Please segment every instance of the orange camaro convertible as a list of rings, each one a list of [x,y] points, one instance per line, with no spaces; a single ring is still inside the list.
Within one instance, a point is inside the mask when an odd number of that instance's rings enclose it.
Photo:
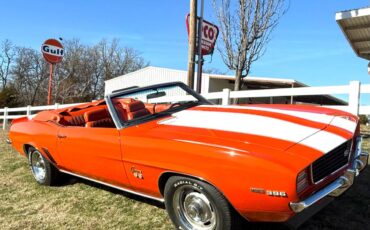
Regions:
[[[54,185],[60,173],[73,175],[138,195],[164,202],[169,215],[175,226],[181,229],[232,229],[235,223],[234,218],[241,216],[250,221],[284,222],[298,217],[318,207],[331,197],[339,196],[353,184],[355,177],[367,166],[368,154],[361,151],[361,141],[357,117],[348,113],[331,109],[309,106],[273,105],[225,106],[214,105],[182,83],[168,83],[140,88],[130,88],[114,92],[102,100],[62,109],[41,112],[32,118],[21,118],[13,121],[10,129],[8,142],[18,151],[28,158],[34,176],[37,182],[43,185]]]

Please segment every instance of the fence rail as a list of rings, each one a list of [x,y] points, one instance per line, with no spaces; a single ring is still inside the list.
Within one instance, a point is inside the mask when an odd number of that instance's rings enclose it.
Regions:
[[[229,105],[232,98],[253,98],[270,97],[293,96],[325,95],[332,94],[344,94],[348,95],[348,106],[324,106],[346,111],[355,114],[370,114],[370,105],[360,105],[360,97],[365,94],[370,94],[370,84],[361,85],[360,81],[351,81],[349,85],[331,86],[306,87],[294,88],[269,89],[259,90],[233,91],[229,89],[225,89],[221,92],[217,92],[202,94],[206,99],[221,99],[221,105]],[[5,129],[9,120],[32,115],[32,112],[46,110],[69,107],[83,103],[65,104],[57,104],[46,106],[30,106],[14,108],[6,108],[0,109],[0,120],[3,120],[3,129]],[[21,115],[12,115],[9,113],[14,113],[25,112]],[[172,101],[169,97],[167,101]],[[179,100],[178,96],[175,100]]]

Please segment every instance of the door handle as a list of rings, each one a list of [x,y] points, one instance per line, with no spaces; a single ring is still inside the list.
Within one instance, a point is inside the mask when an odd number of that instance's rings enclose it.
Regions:
[[[62,134],[58,134],[57,137],[60,138],[66,138],[67,136]]]

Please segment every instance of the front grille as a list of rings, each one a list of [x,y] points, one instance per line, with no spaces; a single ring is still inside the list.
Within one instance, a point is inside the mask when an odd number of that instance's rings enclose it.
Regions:
[[[351,150],[352,140],[349,140],[326,154],[322,157],[315,161],[312,165],[312,174],[313,182],[316,183],[323,179],[344,166],[348,163]]]

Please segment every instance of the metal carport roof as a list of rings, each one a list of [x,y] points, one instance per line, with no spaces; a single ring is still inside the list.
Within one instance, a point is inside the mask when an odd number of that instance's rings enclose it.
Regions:
[[[247,76],[244,80],[248,89],[254,90],[259,89],[267,89],[286,88],[290,88],[307,87],[309,86],[293,79],[272,78]],[[295,101],[306,103],[324,105],[348,105],[348,103],[341,99],[331,95],[306,95],[304,96],[294,96]],[[221,79],[233,81],[235,80],[235,76],[230,75],[226,75],[208,74],[209,78],[216,79]]]
[[[343,11],[336,13],[336,20],[343,32],[346,37],[352,48],[358,56],[367,60],[370,60],[370,8],[362,8],[358,9],[350,10]]]

